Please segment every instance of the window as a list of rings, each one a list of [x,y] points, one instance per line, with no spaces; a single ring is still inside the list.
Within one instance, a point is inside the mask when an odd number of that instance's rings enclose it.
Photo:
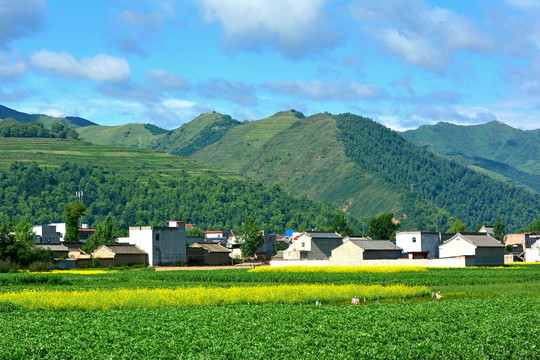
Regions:
[[[156,234],[156,241],[159,241],[160,234]]]
[[[416,241],[416,237],[413,237],[412,240],[413,243],[417,242]]]
[[[303,249],[305,246],[305,242],[302,242],[301,245]]]

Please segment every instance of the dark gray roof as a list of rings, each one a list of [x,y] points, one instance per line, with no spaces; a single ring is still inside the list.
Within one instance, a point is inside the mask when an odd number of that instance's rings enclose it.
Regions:
[[[478,247],[504,247],[504,245],[496,239],[484,233],[457,233],[457,234],[445,242],[445,244],[454,239],[459,237]]]
[[[343,239],[341,238],[343,237],[338,234],[331,232],[325,232],[307,231],[309,232],[305,232],[313,238],[317,238],[336,239]]]
[[[116,254],[124,255],[129,254],[145,254],[147,253],[143,250],[137,247],[136,245],[130,244],[120,243],[122,244],[112,244],[102,245],[107,248],[112,252]]]
[[[397,250],[402,251],[403,249],[399,247],[392,242],[388,240],[377,240],[359,239],[351,238],[350,240],[351,242],[365,250]]]
[[[190,246],[192,248],[202,248],[212,253],[229,253],[232,251],[228,249],[219,244],[215,243],[205,242],[197,242]]]
[[[84,254],[87,254],[81,249],[84,244],[85,243],[80,242],[68,242],[64,241],[63,243],[62,241],[62,245],[70,251],[79,251]]]
[[[39,247],[45,250],[49,249],[53,251],[60,252],[69,252],[69,250],[60,244],[59,243],[51,244],[53,243],[49,244],[35,244],[35,246]]]

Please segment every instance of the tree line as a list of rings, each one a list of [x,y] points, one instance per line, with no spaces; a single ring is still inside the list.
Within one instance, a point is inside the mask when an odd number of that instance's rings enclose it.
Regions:
[[[58,122],[52,124],[51,129],[48,129],[40,122],[21,123],[8,121],[8,123],[3,125],[0,122],[0,136],[5,137],[22,137],[45,138],[79,139],[79,134],[74,130]]]

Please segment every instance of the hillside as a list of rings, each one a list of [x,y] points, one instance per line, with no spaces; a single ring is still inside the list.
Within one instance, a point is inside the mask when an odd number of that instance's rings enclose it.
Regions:
[[[44,138],[0,138],[0,169],[8,169],[13,161],[30,162],[35,162],[42,167],[54,168],[65,162],[75,163],[101,167],[110,170],[127,177],[141,178],[145,176],[156,175],[164,179],[173,178],[186,175],[210,175],[228,179],[241,179],[238,175],[213,168],[199,163],[193,160],[147,149],[134,149],[122,147],[98,145],[82,141]]]
[[[96,125],[96,124],[86,119],[78,117],[52,117],[47,115],[41,114],[29,114],[12,109],[2,105],[0,105],[0,119],[4,119],[11,118],[21,123],[38,122],[42,122],[46,127],[50,128],[52,124],[58,122],[66,126],[74,129],[87,126]]]
[[[474,169],[485,173],[494,178],[506,181],[514,185],[524,185],[540,193],[540,130],[525,131],[513,128],[500,122],[493,121],[482,125],[464,126],[441,122],[434,125],[424,125],[415,130],[403,131],[402,136],[414,144],[426,148],[434,153],[448,157]]]
[[[283,232],[285,228],[310,229],[319,226],[327,226],[332,218],[340,213],[338,209],[325,203],[293,198],[277,187],[247,181],[235,174],[213,170],[192,160],[150,150],[97,145],[83,142],[52,139],[0,138],[0,222],[26,220],[32,223],[62,222],[64,205],[75,199],[75,192],[81,189],[84,193],[83,201],[87,207],[87,213],[82,220],[94,227],[111,213],[121,227],[140,225],[164,225],[167,219],[181,219],[197,224],[205,229],[227,230],[239,227],[248,215],[253,217],[261,227],[274,232]]]
[[[217,113],[206,113],[199,116],[193,120],[172,131],[164,133],[163,135],[155,137],[145,146],[156,150],[168,152],[180,156],[189,156],[198,151],[218,141],[231,129],[241,124],[239,121],[233,119],[228,115],[224,115]]]
[[[282,131],[288,128],[297,121],[301,113],[289,111],[283,111],[265,119],[249,122],[235,127],[229,130],[220,140],[192,155],[193,158],[201,162],[213,165],[229,171],[238,172],[253,159],[257,151],[275,136]]]
[[[96,125],[79,128],[77,130],[81,139],[89,141],[96,144],[107,145],[113,145],[148,148],[153,139],[163,134],[168,133],[168,131],[153,125],[147,124],[137,124],[131,123],[129,124],[114,126],[104,126]]]

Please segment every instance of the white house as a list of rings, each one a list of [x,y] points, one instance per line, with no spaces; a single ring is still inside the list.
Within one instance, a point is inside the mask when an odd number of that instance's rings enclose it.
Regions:
[[[505,246],[497,240],[486,233],[464,233],[456,233],[454,236],[439,246],[439,252],[440,258],[445,258],[461,256],[475,256],[475,266],[500,266],[504,265],[504,254]]]
[[[540,239],[535,242],[535,243],[531,245],[531,247],[526,249],[525,253],[525,258],[527,262],[540,262]]]
[[[283,252],[284,259],[292,260],[293,259],[328,259],[331,255],[332,250],[343,244],[342,237],[338,233],[324,232],[310,231],[308,232],[304,231],[299,235],[294,237],[289,248]]]
[[[148,265],[152,266],[161,265],[170,265],[177,261],[186,262],[186,239],[185,222],[181,221],[169,221],[169,227],[143,226],[145,227],[130,227],[128,242],[137,246],[148,254]]]
[[[414,255],[413,257],[434,258],[439,258],[439,246],[446,240],[452,237],[452,234],[448,234],[436,232],[420,231],[405,231],[405,232],[396,232],[396,245],[404,250],[404,252]]]

